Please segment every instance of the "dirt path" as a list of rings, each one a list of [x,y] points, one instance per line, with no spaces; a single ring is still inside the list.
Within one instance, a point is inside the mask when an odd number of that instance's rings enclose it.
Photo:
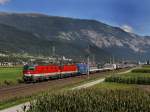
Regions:
[[[0,112],[24,112],[22,111],[25,105],[27,108],[25,109],[28,109],[30,104],[29,102],[25,103],[9,108],[4,110],[2,110]]]
[[[73,88],[71,90],[79,89],[86,88],[90,87],[103,82],[105,79],[106,78],[103,78],[101,79],[87,83]]]
[[[133,68],[123,72],[117,73],[119,75],[128,73],[135,69],[142,68],[140,67],[136,67],[134,68]]]

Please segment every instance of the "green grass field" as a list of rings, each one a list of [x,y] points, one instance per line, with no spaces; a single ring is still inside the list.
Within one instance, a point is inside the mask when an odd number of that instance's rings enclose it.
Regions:
[[[105,82],[98,84],[92,87],[92,88],[97,89],[112,89],[110,90],[121,89],[119,90],[124,89],[130,89],[135,87],[135,85],[123,84],[116,83],[110,82]]]
[[[149,68],[150,70],[150,65],[143,65],[142,68]]]
[[[3,84],[4,82],[8,82],[17,83],[18,79],[20,79],[21,81],[22,77],[22,67],[15,67],[9,68],[11,67],[7,67],[5,68],[0,68],[0,83]]]
[[[150,68],[147,68],[143,67],[143,68],[132,70],[132,73],[150,73]]]

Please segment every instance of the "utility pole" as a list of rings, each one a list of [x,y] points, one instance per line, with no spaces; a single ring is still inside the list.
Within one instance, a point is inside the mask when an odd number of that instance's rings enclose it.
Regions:
[[[52,54],[55,58],[55,46],[53,46],[52,49]]]
[[[142,50],[143,49],[139,48],[139,64],[143,64],[141,63],[142,61]]]
[[[122,65],[124,62],[124,58],[122,58]]]
[[[89,79],[90,71],[90,65],[89,67],[90,59],[89,60],[90,52],[90,46],[88,44],[88,50],[87,63],[87,69],[88,67],[87,73]]]
[[[94,66],[95,64],[95,55],[93,53],[93,62],[92,62]]]
[[[55,46],[52,46],[52,52],[53,64],[57,62],[55,54]]]
[[[115,64],[115,59],[113,55],[113,63],[111,64]]]
[[[87,60],[88,69],[88,73],[87,74],[89,78],[90,73],[90,69],[89,62],[90,60],[88,55]]]
[[[112,64],[114,65],[112,65],[114,69],[113,69],[112,73],[114,76],[114,72],[116,68],[115,59],[114,55],[112,58],[114,58],[112,60]]]
[[[112,64],[112,60],[110,55],[110,64]]]

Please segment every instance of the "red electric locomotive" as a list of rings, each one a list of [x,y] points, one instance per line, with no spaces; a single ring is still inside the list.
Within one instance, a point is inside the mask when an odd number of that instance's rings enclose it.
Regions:
[[[61,76],[63,77],[67,77],[72,76],[76,74],[77,74],[78,70],[77,66],[75,65],[65,65],[63,66],[62,66],[60,70],[61,70]]]

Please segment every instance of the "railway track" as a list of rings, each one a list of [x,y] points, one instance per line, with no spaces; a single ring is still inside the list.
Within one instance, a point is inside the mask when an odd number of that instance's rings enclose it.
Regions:
[[[45,82],[35,83],[23,84],[15,86],[5,88],[1,88],[0,91],[0,101],[6,100],[14,97],[18,97],[31,95],[38,92],[43,91],[50,88],[50,87],[59,86],[59,87],[62,86],[66,85],[70,83],[70,84],[74,82],[78,82],[88,77],[85,75],[83,75],[81,76],[72,77],[60,79],[47,81]]]
[[[21,84],[16,86],[12,86],[3,88],[0,88],[0,93],[3,92],[5,92],[18,89],[22,89],[34,86],[42,86],[53,82],[57,82],[66,80],[70,80],[72,78],[79,78],[88,77],[84,75],[80,75],[82,76],[71,77],[60,79],[52,80],[40,82],[35,83],[31,83]]]
[[[17,89],[21,88],[25,88],[31,86],[32,84],[29,85],[25,84],[21,84],[21,85],[9,87],[5,88],[7,87],[3,88],[0,89],[0,94],[3,90],[3,92],[8,92],[6,91]]]
[[[23,84],[16,86],[5,88],[0,89],[0,94],[3,93],[11,91],[15,91],[25,89],[27,89],[31,87],[43,86],[49,84],[53,82],[57,82],[61,80],[59,79],[57,80],[51,80],[47,82],[33,83],[27,84]]]

